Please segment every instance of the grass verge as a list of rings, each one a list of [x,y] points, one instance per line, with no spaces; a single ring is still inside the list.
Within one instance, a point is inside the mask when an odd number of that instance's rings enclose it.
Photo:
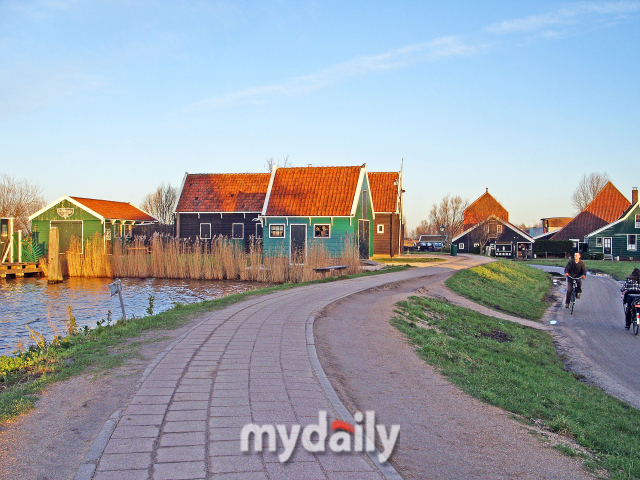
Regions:
[[[436,367],[453,383],[469,394],[487,403],[495,405],[537,424],[541,423],[549,430],[570,438],[593,453],[586,466],[607,470],[613,479],[640,478],[640,463],[636,459],[640,444],[640,427],[637,410],[591,386],[582,383],[566,370],[557,355],[550,334],[517,324],[500,320],[438,300],[414,296],[397,304],[397,316],[392,319],[392,324],[407,336],[410,342],[415,345],[419,356]],[[575,451],[570,447],[562,446],[559,451]]]
[[[380,258],[374,258],[374,260],[381,263],[390,264],[399,264],[430,263],[445,262],[448,260],[446,258],[424,257],[416,257],[412,258],[404,257],[396,257],[392,258],[386,257],[382,257]]]
[[[47,343],[43,337],[34,332],[36,343],[23,352],[12,357],[6,356],[0,357],[0,421],[6,421],[32,409],[37,398],[37,393],[52,382],[59,381],[84,372],[89,368],[103,370],[119,366],[128,358],[136,354],[139,343],[129,341],[146,332],[154,330],[171,330],[184,325],[200,314],[219,309],[257,295],[262,295],[307,285],[372,275],[398,272],[411,267],[402,265],[385,267],[381,270],[299,283],[287,283],[229,295],[218,299],[204,301],[188,305],[178,304],[173,308],[158,314],[115,323],[110,325],[101,320],[94,329],[76,329],[71,318],[68,335],[63,338],[55,338],[53,342]]]
[[[549,274],[521,263],[504,260],[500,260],[457,272],[446,281],[446,286],[458,294],[475,302],[496,310],[527,319],[536,320],[540,319],[548,306],[546,299],[551,286]]]
[[[595,273],[602,273],[610,275],[615,279],[622,281],[626,279],[626,276],[630,275],[634,268],[640,267],[640,262],[620,262],[601,260],[583,260],[588,270]],[[528,261],[528,263],[536,265],[556,266],[564,268],[568,264],[568,259],[533,259]]]

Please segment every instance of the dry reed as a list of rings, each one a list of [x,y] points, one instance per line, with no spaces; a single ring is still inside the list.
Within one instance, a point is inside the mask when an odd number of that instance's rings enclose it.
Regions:
[[[79,240],[72,237],[69,249],[66,253],[66,269],[69,276],[93,277],[144,278],[148,277],[163,278],[184,278],[210,280],[239,280],[271,283],[302,282],[324,277],[313,269],[336,265],[347,265],[339,274],[352,274],[357,272],[359,264],[357,244],[350,237],[345,240],[340,256],[336,257],[329,255],[321,241],[309,241],[304,264],[291,264],[288,257],[284,255],[263,258],[260,241],[251,242],[247,251],[243,245],[219,236],[209,241],[188,240],[155,234],[151,238],[137,237],[130,242],[114,240],[110,248],[106,249],[103,238],[97,234],[83,244]],[[42,267],[46,275],[46,264]]]

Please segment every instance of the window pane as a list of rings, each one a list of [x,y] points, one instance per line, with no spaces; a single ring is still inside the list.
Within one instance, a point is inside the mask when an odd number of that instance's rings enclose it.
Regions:
[[[201,223],[200,226],[200,238],[204,239],[208,239],[211,238],[211,225],[208,223]]]
[[[232,237],[235,239],[240,239],[244,238],[244,224],[238,223],[232,225]]]
[[[328,238],[330,235],[330,225],[328,224],[318,224],[314,225],[314,236],[317,238]]]
[[[270,225],[270,237],[284,237],[284,225]]]

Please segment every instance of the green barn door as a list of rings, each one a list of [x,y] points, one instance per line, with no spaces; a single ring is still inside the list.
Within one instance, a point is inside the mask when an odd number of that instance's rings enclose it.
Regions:
[[[296,224],[294,225],[290,225],[290,260],[291,264],[304,264],[306,259],[306,245],[307,225]]]
[[[370,241],[369,220],[359,220],[359,255],[361,259],[369,259],[370,255]]]
[[[61,254],[65,253],[69,249],[71,237],[74,236],[78,238],[82,243],[82,221],[52,221],[50,224],[51,227],[58,227],[60,241],[59,250]]]

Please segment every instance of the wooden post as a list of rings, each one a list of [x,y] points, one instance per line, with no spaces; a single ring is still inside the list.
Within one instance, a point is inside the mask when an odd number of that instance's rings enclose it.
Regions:
[[[48,283],[59,283],[63,280],[60,266],[59,249],[59,229],[56,227],[51,227],[49,234],[48,263]]]

